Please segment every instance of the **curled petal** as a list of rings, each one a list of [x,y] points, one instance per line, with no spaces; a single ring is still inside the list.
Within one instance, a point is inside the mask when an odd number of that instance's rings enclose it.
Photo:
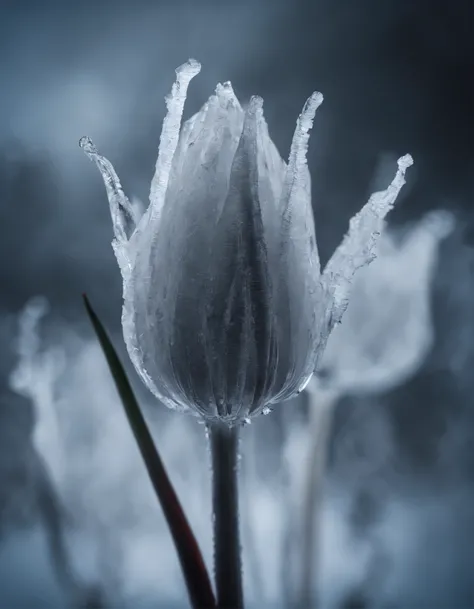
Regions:
[[[328,310],[330,315],[328,322],[330,332],[333,326],[340,322],[348,302],[352,279],[357,269],[371,262],[375,258],[377,242],[384,225],[384,218],[393,207],[397,197],[405,182],[405,170],[413,164],[413,158],[409,155],[405,155],[398,160],[398,170],[394,179],[387,189],[373,194],[365,206],[350,220],[349,231],[328,262],[323,273],[323,282],[328,296],[331,300]]]
[[[107,194],[111,213],[115,238],[119,244],[123,244],[127,242],[130,229],[134,230],[138,217],[136,208],[131,203],[124,192],[117,174],[111,162],[106,158],[99,154],[97,148],[89,137],[85,136],[78,141],[80,146],[91,161],[95,162],[103,179]]]

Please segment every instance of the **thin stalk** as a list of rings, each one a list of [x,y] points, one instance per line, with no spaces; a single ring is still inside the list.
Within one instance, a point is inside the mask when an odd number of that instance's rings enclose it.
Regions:
[[[238,427],[229,427],[225,424],[219,423],[208,424],[212,469],[212,491],[214,535],[214,561],[217,602],[218,609],[243,609],[241,550],[239,531],[238,473]]]
[[[314,587],[314,578],[317,578],[318,560],[320,553],[321,533],[320,529],[322,504],[328,446],[328,442],[330,437],[333,405],[335,401],[335,395],[330,392],[310,391],[310,401],[309,445],[308,449],[307,476],[303,493],[302,533],[302,550],[301,577],[296,605],[299,609],[309,609],[317,606],[313,593]]]
[[[99,584],[89,585],[79,579],[74,572],[72,561],[67,546],[64,511],[45,464],[41,456],[35,452],[35,480],[39,512],[45,531],[51,563],[54,569],[60,585],[69,598],[70,606],[76,609],[102,609],[106,608],[105,592]]]
[[[243,503],[242,507],[243,515],[243,529],[242,534],[245,545],[246,542],[248,549],[248,573],[252,576],[255,593],[254,600],[256,606],[261,607],[265,605],[265,596],[264,583],[258,553],[258,546],[251,516],[253,511],[250,488],[250,479],[254,482],[258,479],[257,469],[255,466],[258,455],[255,434],[255,428],[247,430],[247,438],[251,442],[250,459],[246,459],[245,461],[241,479],[244,486],[243,491]]]
[[[300,482],[296,474],[300,468],[298,456],[295,452],[295,447],[301,444],[301,430],[303,423],[296,417],[296,413],[289,414],[288,410],[283,404],[281,409],[279,409],[280,439],[279,445],[284,447],[281,458],[280,474],[281,476],[280,483],[282,491],[281,505],[283,518],[281,545],[281,558],[279,571],[281,586],[281,593],[284,607],[294,609],[296,594],[296,587],[300,566],[298,559],[300,558],[300,545],[301,521],[294,517],[302,490]]]
[[[61,587],[69,595],[74,596],[78,593],[80,586],[74,573],[67,545],[64,522],[65,518],[65,512],[60,504],[58,496],[48,472],[45,463],[39,454],[35,454],[34,458],[36,495],[38,508],[46,536],[51,563]]]

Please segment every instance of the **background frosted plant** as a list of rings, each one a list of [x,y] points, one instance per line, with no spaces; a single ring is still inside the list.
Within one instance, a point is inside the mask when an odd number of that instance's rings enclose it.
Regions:
[[[95,573],[84,574],[80,572],[70,545],[70,533],[80,523],[80,535],[86,537],[92,532],[84,527],[84,513],[80,497],[70,492],[78,473],[70,466],[73,462],[76,468],[81,458],[76,455],[74,446],[67,442],[71,425],[78,421],[64,421],[57,409],[56,382],[64,371],[65,355],[62,349],[53,348],[44,353],[40,352],[40,339],[38,333],[38,323],[50,308],[45,298],[37,297],[28,302],[20,316],[17,349],[19,361],[10,378],[11,388],[32,400],[35,407],[35,423],[33,433],[33,459],[34,485],[39,515],[45,532],[52,565],[69,606],[75,609],[99,609],[108,606],[99,565]],[[105,537],[101,535],[96,539],[97,547],[105,555],[108,549]],[[72,413],[63,408],[63,415]],[[96,527],[95,536],[100,531]]]
[[[306,466],[307,474],[303,489],[303,516],[300,533],[288,532],[302,550],[300,569],[300,604],[305,607],[311,603],[316,571],[317,533],[328,440],[329,440],[333,407],[342,394],[352,392],[379,392],[388,390],[405,381],[417,371],[433,344],[434,334],[431,316],[431,286],[437,262],[440,242],[454,229],[453,215],[443,210],[429,213],[407,230],[385,228],[379,241],[376,259],[355,276],[351,292],[351,299],[341,324],[335,328],[329,339],[319,368],[306,389],[310,403],[309,424],[305,431],[307,450]]]
[[[180,575],[178,561],[168,559],[173,547],[148,480],[125,418],[117,410],[117,397],[99,345],[93,340],[83,340],[69,325],[61,326],[60,337],[47,335],[40,340],[40,319],[46,312],[46,300],[38,298],[29,302],[19,317],[19,360],[11,378],[12,389],[32,399],[35,414],[34,445],[56,505],[42,501],[38,512],[46,525],[50,556],[58,580],[64,593],[60,608],[85,609],[80,603],[102,593],[102,606],[113,608],[147,606],[154,599],[159,599],[159,606],[186,605],[186,596],[179,587]],[[209,526],[207,494],[207,467],[199,468],[205,462],[206,450],[204,439],[190,432],[191,420],[173,417],[171,421],[161,420],[156,427],[156,434],[178,489],[193,506],[192,525],[206,538]],[[205,554],[210,555],[210,544],[205,544]]]
[[[385,391],[403,382],[415,372],[432,346],[434,337],[431,315],[430,290],[438,258],[438,249],[441,241],[450,233],[454,226],[454,217],[448,211],[435,211],[427,214],[418,222],[407,229],[384,228],[378,246],[376,259],[355,276],[351,292],[351,300],[341,324],[336,327],[329,338],[322,360],[312,383],[314,389],[324,386],[340,394],[347,391]]]
[[[308,137],[315,113],[324,98],[316,92],[307,101],[297,121],[287,165],[269,137],[260,97],[252,97],[244,111],[229,84],[219,85],[202,109],[181,127],[181,120],[189,82],[202,68],[192,59],[176,70],[177,78],[167,102],[155,172],[151,186],[149,207],[141,216],[125,195],[110,161],[99,155],[90,138],[82,137],[80,145],[102,173],[109,200],[115,235],[113,245],[123,277],[123,332],[129,355],[139,375],[153,394],[169,407],[200,415],[208,425],[213,466],[216,586],[219,606],[242,606],[238,530],[236,465],[237,447],[237,423],[269,409],[269,405],[291,398],[304,388],[311,377],[334,326],[339,323],[347,304],[353,272],[371,260],[383,220],[403,186],[405,170],[413,162],[410,156],[401,157],[395,179],[385,191],[374,194],[361,212],[351,220],[349,232],[321,274],[311,202],[310,178],[306,160]]]

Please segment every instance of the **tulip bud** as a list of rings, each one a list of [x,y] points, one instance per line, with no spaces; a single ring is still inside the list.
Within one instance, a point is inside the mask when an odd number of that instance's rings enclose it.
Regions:
[[[208,421],[219,419],[231,424],[263,411],[270,404],[290,398],[303,389],[311,377],[330,331],[343,312],[353,271],[371,257],[377,230],[404,182],[403,175],[412,158],[401,159],[399,172],[387,191],[375,195],[352,223],[349,235],[321,275],[311,200],[310,177],[306,161],[307,144],[315,113],[324,98],[316,92],[307,101],[297,121],[288,163],[283,161],[269,135],[261,98],[253,97],[244,111],[228,82],[218,86],[203,108],[180,127],[188,83],[200,70],[200,64],[192,59],[176,70],[177,78],[167,103],[155,173],[152,181],[149,207],[139,220],[110,162],[99,155],[89,138],[82,138],[80,145],[101,171],[109,199],[115,234],[113,245],[124,280],[123,332],[128,351],[138,373],[153,394],[170,407],[199,414]],[[135,219],[136,225],[129,237],[128,228]]]

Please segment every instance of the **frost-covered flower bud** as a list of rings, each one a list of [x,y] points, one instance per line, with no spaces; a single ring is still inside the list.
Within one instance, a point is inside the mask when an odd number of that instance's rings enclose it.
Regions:
[[[404,170],[412,162],[408,155],[399,161],[399,171],[386,192],[376,194],[352,221],[348,235],[321,275],[311,202],[310,179],[306,158],[308,135],[316,110],[324,98],[315,92],[306,103],[298,119],[287,165],[281,158],[268,133],[260,97],[253,97],[243,110],[229,83],[218,86],[201,111],[180,126],[189,81],[200,71],[200,64],[192,59],[176,70],[177,78],[167,102],[155,174],[151,183],[150,205],[141,218],[124,193],[112,165],[98,153],[89,138],[81,138],[81,146],[100,169],[107,190],[115,232],[114,247],[124,280],[123,332],[130,357],[148,388],[169,407],[199,413],[207,420],[220,419],[232,423],[264,410],[268,405],[293,397],[309,380],[332,327],[339,320],[346,305],[350,281],[354,270],[370,258],[382,220],[393,204],[404,181]]]

